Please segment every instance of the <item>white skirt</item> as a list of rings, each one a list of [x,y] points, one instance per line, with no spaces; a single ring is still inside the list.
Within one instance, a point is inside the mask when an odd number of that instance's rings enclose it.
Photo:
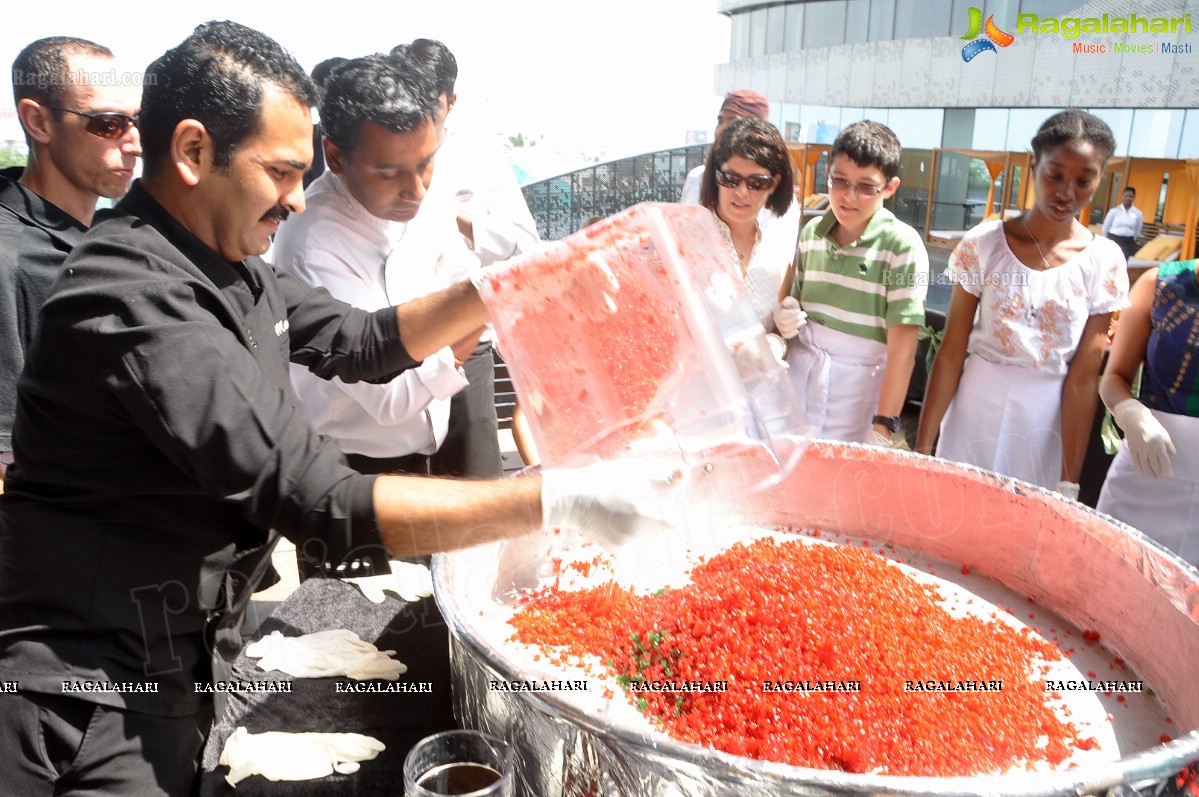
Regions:
[[[1178,453],[1171,456],[1172,476],[1159,479],[1138,473],[1126,443],[1122,445],[1106,477],[1097,506],[1098,510],[1106,513],[1136,528],[1174,552],[1191,564],[1199,567],[1199,418],[1184,416],[1152,410],[1169,434]]]
[[[944,459],[971,464],[1053,490],[1061,480],[1062,454],[1061,427],[1061,394],[1065,376],[1023,367],[995,364],[972,354],[966,359],[960,383],[942,422],[936,455]]]
[[[876,414],[887,352],[885,344],[841,332],[816,323],[808,323],[800,329],[799,335],[792,341],[787,355],[788,373],[801,405],[804,431],[814,437],[851,442],[866,442],[872,427],[872,418]]]

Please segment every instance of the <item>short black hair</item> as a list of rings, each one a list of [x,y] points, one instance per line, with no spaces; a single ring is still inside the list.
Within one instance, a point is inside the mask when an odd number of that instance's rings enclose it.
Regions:
[[[413,41],[409,47],[409,54],[415,59],[428,65],[432,70],[435,77],[438,92],[448,97],[454,93],[458,69],[456,58],[446,45],[440,41],[423,38],[418,38]]]
[[[167,157],[176,128],[186,118],[201,122],[214,141],[216,167],[228,166],[238,146],[258,129],[265,87],[274,85],[304,106],[316,105],[317,92],[311,80],[293,56],[268,36],[235,22],[213,21],[199,25],[187,39],[164,54],[148,67],[142,102],[140,129],[145,169],[149,175]]]
[[[863,120],[846,126],[836,137],[829,152],[828,161],[831,164],[838,154],[844,154],[860,167],[874,166],[879,168],[888,182],[898,175],[901,160],[902,148],[899,139],[889,127],[878,122],[870,120]]]
[[[1035,160],[1039,160],[1044,151],[1072,141],[1084,141],[1090,143],[1097,151],[1104,165],[1115,152],[1115,139],[1109,125],[1097,116],[1079,109],[1071,108],[1053,115],[1043,122],[1031,142]]]
[[[18,55],[12,65],[11,75],[13,88],[14,104],[18,106],[21,100],[28,99],[43,105],[64,106],[67,87],[80,82],[80,77],[69,73],[67,61],[71,55],[82,54],[100,58],[114,58],[113,53],[108,48],[85,39],[66,36],[55,36],[37,40],[26,46]],[[51,109],[56,118],[61,118],[63,112]],[[26,144],[33,143],[25,131]]]
[[[1135,196],[1137,192],[1135,187],[1129,186],[1125,186],[1120,193],[1129,192]]]
[[[319,93],[323,93],[323,87],[327,83],[332,71],[348,61],[346,57],[335,56],[326,59],[318,63],[313,69],[311,73],[311,78]]]
[[[427,76],[407,69],[393,57],[376,54],[347,61],[334,71],[325,87],[324,97],[319,108],[323,134],[348,156],[358,147],[360,124],[367,120],[396,133],[409,132],[432,120],[438,111],[437,97]]]
[[[701,204],[711,210],[716,210],[718,193],[715,176],[717,171],[732,157],[738,156],[752,161],[780,178],[765,206],[778,216],[784,215],[794,200],[795,188],[794,165],[785,142],[775,126],[755,117],[744,117],[734,121],[726,127],[707,158],[702,179],[700,197]]]

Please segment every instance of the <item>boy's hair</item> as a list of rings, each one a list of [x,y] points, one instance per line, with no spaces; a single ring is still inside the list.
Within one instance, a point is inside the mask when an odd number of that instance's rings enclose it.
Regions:
[[[1130,186],[1126,186],[1121,193],[1126,193],[1124,192],[1132,193],[1135,198],[1136,195],[1136,191],[1135,187]]]
[[[706,161],[701,184],[700,203],[712,211],[716,209],[718,193],[715,176],[718,169],[732,157],[739,156],[753,162],[781,178],[766,202],[766,207],[779,216],[785,215],[795,196],[794,166],[785,142],[774,125],[755,117],[744,117],[729,124],[715,144]]]
[[[1073,141],[1084,141],[1093,145],[1105,165],[1115,151],[1115,141],[1114,136],[1108,124],[1095,115],[1075,108],[1071,108],[1049,117],[1039,128],[1031,143],[1035,161],[1039,159],[1045,150]]]
[[[830,165],[838,154],[844,154],[860,167],[874,166],[880,169],[888,182],[898,175],[902,151],[899,139],[889,127],[875,121],[865,120],[850,125],[842,130],[834,140],[828,158]]]

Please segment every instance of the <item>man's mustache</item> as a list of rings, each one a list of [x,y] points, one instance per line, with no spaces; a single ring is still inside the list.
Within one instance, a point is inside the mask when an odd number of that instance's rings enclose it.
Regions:
[[[283,222],[290,216],[289,211],[281,205],[278,205],[269,211],[262,217],[261,221],[276,221]]]

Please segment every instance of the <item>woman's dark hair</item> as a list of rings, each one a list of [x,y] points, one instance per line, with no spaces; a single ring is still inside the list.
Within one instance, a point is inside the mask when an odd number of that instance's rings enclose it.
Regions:
[[[256,131],[260,122],[264,89],[268,85],[275,85],[302,105],[312,107],[317,101],[317,91],[307,74],[293,57],[276,42],[264,34],[233,21],[203,23],[183,42],[163,55],[147,68],[144,84],[139,126],[145,168],[148,174],[167,158],[176,127],[184,119],[195,119],[203,124],[215,145],[214,163],[219,167],[228,166],[238,146]]]
[[[782,136],[772,124],[753,117],[745,117],[731,123],[716,142],[706,161],[701,184],[700,203],[711,210],[715,210],[717,203],[716,173],[730,158],[738,156],[752,161],[780,178],[765,206],[780,217],[785,214],[794,200],[795,186],[794,165]]]
[[[1035,160],[1039,160],[1045,150],[1073,141],[1085,141],[1093,145],[1105,165],[1115,151],[1115,141],[1113,133],[1107,123],[1093,114],[1077,109],[1069,109],[1051,116],[1042,124],[1033,138],[1031,144]]]

